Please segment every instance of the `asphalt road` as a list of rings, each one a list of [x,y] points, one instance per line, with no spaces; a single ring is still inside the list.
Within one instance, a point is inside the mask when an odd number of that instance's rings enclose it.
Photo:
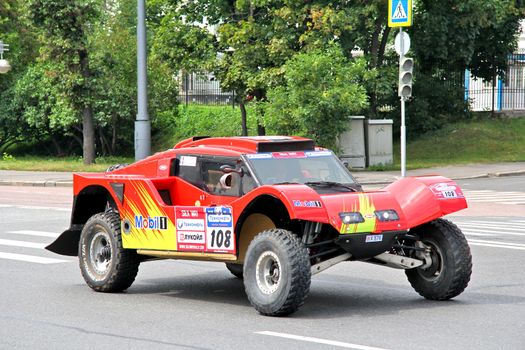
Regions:
[[[142,264],[137,279],[126,293],[106,294],[93,292],[84,284],[76,259],[59,256],[43,250],[43,246],[52,241],[54,236],[68,226],[71,195],[71,188],[0,187],[0,349],[143,349],[340,349],[525,349],[525,274],[522,267],[525,262],[525,177],[504,178],[461,181],[471,206],[462,214],[448,217],[460,226],[470,241],[474,264],[472,279],[466,291],[452,301],[434,302],[425,300],[412,290],[402,271],[361,263],[342,263],[313,277],[310,295],[304,307],[294,315],[284,318],[271,318],[258,315],[246,299],[242,282],[229,274],[223,264],[187,261],[155,261]]]

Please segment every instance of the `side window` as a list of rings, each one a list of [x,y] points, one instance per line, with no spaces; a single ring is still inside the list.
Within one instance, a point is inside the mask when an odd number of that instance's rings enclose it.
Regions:
[[[226,174],[219,168],[224,165],[227,165],[235,169],[237,166],[238,159],[226,157],[203,157],[201,165],[203,180],[209,192],[216,195],[229,196],[239,196],[239,182],[236,178],[236,174]]]
[[[172,161],[170,174],[173,176],[177,176],[194,185],[199,188],[203,189],[204,182],[200,170],[200,161],[199,157],[195,156],[185,155],[181,155],[174,159]]]
[[[181,155],[172,161],[170,174],[181,178],[199,188],[214,195],[227,196],[240,196],[250,191],[256,187],[256,183],[244,165],[243,168],[244,176],[234,173],[225,174],[221,169],[221,166],[227,165],[233,169],[238,168],[241,160],[237,158],[228,157],[206,156],[199,156]]]

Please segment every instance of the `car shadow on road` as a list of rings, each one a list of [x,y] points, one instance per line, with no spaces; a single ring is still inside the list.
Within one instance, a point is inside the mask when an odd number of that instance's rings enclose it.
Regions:
[[[395,285],[371,279],[345,277],[345,280],[333,281],[313,280],[308,298],[302,308],[290,317],[301,319],[332,319],[352,316],[371,317],[391,315],[396,315],[409,310],[432,310],[440,311],[462,310],[472,305],[502,305],[521,304],[525,303],[525,297],[481,292],[468,290],[456,298],[448,301],[433,301],[422,298],[408,285]],[[242,280],[232,276],[227,271],[218,270],[190,275],[149,279],[143,279],[134,285],[126,292],[132,295],[153,294],[165,297],[208,302],[219,304],[251,308],[246,296]]]
[[[211,302],[241,306],[251,306],[244,291],[244,286],[242,280],[233,276],[226,271],[216,271],[187,276],[174,276],[163,278],[147,279],[143,279],[138,283],[134,285],[126,292],[130,294],[153,294],[183,299]]]

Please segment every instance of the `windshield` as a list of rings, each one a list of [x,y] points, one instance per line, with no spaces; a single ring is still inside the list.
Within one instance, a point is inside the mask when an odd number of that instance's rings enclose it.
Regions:
[[[331,182],[345,184],[351,184],[356,182],[331,151],[310,151],[308,152],[280,152],[251,154],[245,155],[261,185],[266,185],[284,183],[297,183],[301,184],[319,182]]]

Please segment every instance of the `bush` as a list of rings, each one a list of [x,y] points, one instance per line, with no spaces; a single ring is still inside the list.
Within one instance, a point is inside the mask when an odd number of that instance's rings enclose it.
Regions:
[[[195,136],[240,136],[242,132],[241,125],[241,114],[238,107],[224,106],[188,105],[189,106],[179,105],[179,116],[175,119],[175,123],[168,127],[165,122],[166,127],[163,140],[157,140],[156,148],[163,149],[167,147],[173,147],[174,144],[184,139]],[[249,108],[248,110],[248,129],[252,131],[251,134],[255,134],[256,126],[255,119]]]
[[[330,148],[335,148],[337,136],[345,130],[347,117],[364,109],[367,104],[366,92],[360,81],[365,71],[364,60],[347,61],[338,47],[331,47],[328,51],[315,50],[311,52],[297,54],[284,65],[284,77],[286,84],[268,91],[268,104],[266,110],[265,122],[268,129],[280,134],[299,135],[313,138],[319,145]]]

